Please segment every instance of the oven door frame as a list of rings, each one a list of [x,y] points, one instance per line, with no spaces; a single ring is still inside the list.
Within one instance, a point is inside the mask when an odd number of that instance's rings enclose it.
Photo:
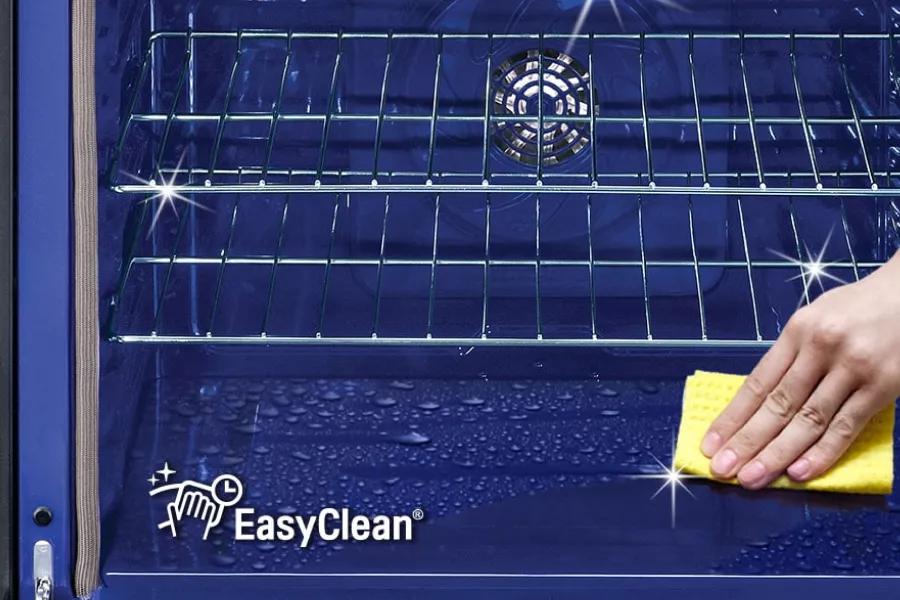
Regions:
[[[15,214],[14,200],[15,196],[14,160],[15,146],[14,105],[14,62],[15,58],[13,0],[0,0],[0,141],[0,227],[0,599],[12,598],[16,571],[15,475],[16,437],[14,396],[15,388],[13,372],[15,333],[14,315],[15,299],[15,239],[13,221]]]
[[[71,75],[71,6],[69,1],[0,0],[8,3],[15,12],[14,125],[16,133],[15,158],[15,329],[20,333],[15,340],[15,412],[17,429],[15,482],[16,574],[13,585],[22,599],[35,596],[34,552],[37,542],[48,542],[52,549],[52,596],[57,599],[71,598],[72,486],[72,327],[72,182]]]

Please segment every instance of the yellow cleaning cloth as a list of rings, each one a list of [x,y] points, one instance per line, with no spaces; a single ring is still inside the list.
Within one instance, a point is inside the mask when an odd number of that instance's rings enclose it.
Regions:
[[[795,483],[784,475],[772,483],[770,487],[849,493],[872,494],[891,494],[893,478],[893,435],[895,407],[892,402],[888,407],[874,417],[845,454],[829,471],[817,478],[805,483]],[[701,441],[709,426],[733,397],[745,378],[741,376],[698,371],[687,379],[683,399],[683,410],[674,459],[674,467],[687,473],[714,480],[709,469],[709,460],[700,451]]]

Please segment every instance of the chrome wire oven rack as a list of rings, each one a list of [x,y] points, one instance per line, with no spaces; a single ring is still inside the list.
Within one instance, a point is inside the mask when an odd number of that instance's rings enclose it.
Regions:
[[[743,202],[740,197],[630,197],[560,196],[436,194],[234,196],[217,212],[193,206],[176,216],[159,202],[136,202],[131,247],[109,320],[109,338],[122,342],[205,344],[362,344],[479,346],[504,345],[758,347],[774,341],[792,311],[833,286],[863,278],[897,247],[900,210],[886,199],[822,199],[814,205],[776,197],[770,202]],[[867,203],[866,210],[852,209],[852,202]],[[205,233],[198,242],[192,232]]]
[[[618,194],[895,195],[889,150],[900,115],[890,98],[896,93],[893,34],[714,34],[710,33],[576,35],[532,34],[307,33],[249,30],[224,32],[161,32],[151,35],[108,176],[117,192],[147,194],[238,192],[516,192]]]
[[[830,287],[865,276],[896,251],[900,219],[892,170],[899,122],[893,34],[599,34],[593,35],[296,33],[269,31],[155,33],[137,73],[108,175],[113,191],[134,195],[123,266],[107,323],[108,338],[125,343],[236,344],[509,345],[755,347],[771,344],[793,311]]]

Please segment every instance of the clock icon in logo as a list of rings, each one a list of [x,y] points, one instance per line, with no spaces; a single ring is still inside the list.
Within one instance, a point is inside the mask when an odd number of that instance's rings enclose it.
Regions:
[[[229,507],[235,504],[241,499],[243,491],[242,483],[235,476],[228,474],[223,474],[216,478],[211,485],[211,492],[215,501],[222,507]]]

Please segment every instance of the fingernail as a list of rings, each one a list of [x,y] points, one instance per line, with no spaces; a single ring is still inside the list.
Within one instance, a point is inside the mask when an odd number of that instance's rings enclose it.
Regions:
[[[738,475],[739,482],[746,487],[753,487],[762,483],[767,473],[765,466],[758,460],[754,460],[741,469]]]
[[[711,469],[716,476],[725,477],[730,476],[737,462],[737,454],[732,450],[727,448],[717,453],[713,458],[711,464]]]
[[[801,458],[789,467],[787,471],[790,477],[795,480],[803,480],[807,478],[811,470],[811,462],[806,458]]]
[[[712,457],[719,448],[721,444],[721,437],[716,431],[708,431],[701,442],[701,452],[708,457]]]

